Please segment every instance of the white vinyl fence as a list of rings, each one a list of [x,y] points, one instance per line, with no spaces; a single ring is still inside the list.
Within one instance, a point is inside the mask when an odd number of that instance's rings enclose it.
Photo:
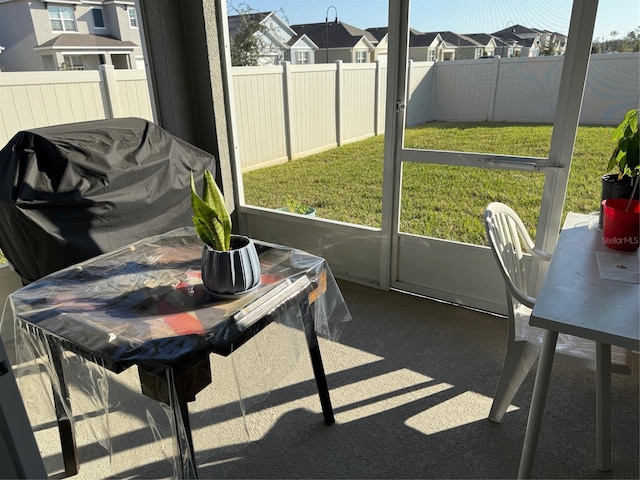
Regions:
[[[101,65],[99,70],[82,71],[0,72],[0,149],[17,133],[22,130],[53,125],[85,121],[133,116],[153,120],[148,84],[144,70],[116,70],[110,65]]]
[[[385,100],[387,68],[384,63],[352,64],[337,62],[333,64],[275,66],[271,67],[236,67],[232,69],[234,97],[240,156],[244,171],[284,162],[384,132]],[[563,57],[486,59],[443,62],[410,62],[408,81],[410,95],[406,113],[408,126],[433,121],[474,121],[552,123],[555,114]],[[135,116],[153,120],[145,73],[141,70],[117,70],[103,65],[99,71],[69,72],[0,72],[0,146],[4,146],[17,131],[42,126],[106,118]],[[581,115],[581,123],[616,125],[627,110],[640,105],[640,53],[591,55]]]

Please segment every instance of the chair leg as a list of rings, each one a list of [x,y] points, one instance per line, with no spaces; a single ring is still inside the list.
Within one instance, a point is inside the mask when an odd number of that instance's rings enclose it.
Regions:
[[[498,384],[488,419],[497,423],[500,423],[507,409],[511,403],[515,395],[537,359],[540,352],[540,347],[525,341],[513,341],[508,344],[507,352]]]

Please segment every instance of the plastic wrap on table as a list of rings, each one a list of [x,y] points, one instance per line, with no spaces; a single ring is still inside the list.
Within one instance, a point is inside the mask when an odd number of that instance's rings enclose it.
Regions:
[[[154,237],[57,272],[23,288],[11,295],[16,316],[63,339],[63,346],[77,353],[91,355],[101,359],[107,368],[117,371],[122,370],[134,363],[150,366],[154,363],[161,365],[204,351],[227,355],[227,337],[241,333],[232,315],[262,296],[292,275],[310,275],[318,285],[310,295],[315,315],[316,331],[326,338],[337,339],[342,322],[350,318],[341,296],[323,259],[298,251],[256,242],[262,266],[262,282],[258,289],[233,301],[211,295],[203,287],[200,274],[201,242],[195,235],[191,227]]]
[[[109,415],[119,412],[122,397],[133,393],[123,391],[118,379],[132,365],[137,365],[144,393],[158,402],[136,400],[130,403],[145,410],[136,417],[145,421],[147,442],[154,442],[173,465],[174,476],[188,475],[190,451],[175,451],[185,445],[186,428],[177,412],[177,395],[189,395],[182,386],[174,387],[174,374],[184,367],[195,370],[196,381],[205,386],[213,380],[213,393],[218,395],[216,369],[226,368],[234,380],[234,387],[225,385],[223,394],[229,396],[223,408],[200,414],[211,418],[207,424],[235,421],[243,425],[235,431],[246,445],[252,436],[245,414],[259,406],[293,369],[307,348],[299,298],[301,294],[307,299],[318,335],[336,341],[350,315],[329,268],[324,259],[297,250],[256,241],[262,269],[261,286],[255,291],[234,299],[216,297],[203,290],[200,274],[201,243],[192,228],[182,228],[156,236],[59,271],[24,287],[10,296],[16,320],[16,336],[24,365],[35,365],[45,379],[41,398],[49,398],[52,387],[63,403],[68,419],[78,418],[111,455],[114,450],[113,439],[118,437],[110,428]],[[64,370],[77,372],[66,380],[72,393],[66,396],[58,383],[55,369],[51,364],[52,348],[60,350]],[[144,376],[165,378],[169,388],[168,398],[160,392],[144,392]],[[272,324],[245,344],[256,315],[273,319]],[[239,417],[229,410],[237,411],[238,401],[243,414]],[[181,452],[187,463],[176,461]],[[180,437],[183,442],[171,442]]]

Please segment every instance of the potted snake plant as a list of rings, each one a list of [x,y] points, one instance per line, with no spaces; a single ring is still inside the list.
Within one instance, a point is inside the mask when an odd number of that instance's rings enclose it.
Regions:
[[[600,213],[600,227],[603,227],[603,212],[602,201],[609,199],[623,198],[630,199],[640,199],[640,189],[637,184],[640,178],[639,147],[640,149],[638,122],[639,109],[628,110],[623,119],[614,131],[612,138],[615,144],[612,154],[607,165],[607,171],[611,172],[602,176],[602,187]]]
[[[245,294],[255,288],[260,284],[261,273],[258,255],[253,241],[248,237],[231,233],[231,219],[225,204],[224,198],[210,171],[205,170],[203,174],[203,191],[201,196],[197,193],[193,173],[191,173],[191,203],[193,212],[192,219],[196,232],[203,244],[201,267],[203,285],[208,292],[220,296],[233,296]]]

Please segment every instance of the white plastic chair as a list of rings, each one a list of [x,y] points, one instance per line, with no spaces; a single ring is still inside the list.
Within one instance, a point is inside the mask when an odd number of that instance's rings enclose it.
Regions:
[[[485,207],[484,222],[488,240],[504,281],[507,300],[508,326],[507,349],[503,366],[489,416],[490,420],[499,423],[517,392],[539,355],[545,330],[529,325],[529,319],[536,300],[529,277],[529,268],[532,260],[549,261],[552,255],[536,248],[520,218],[509,206],[498,202],[494,202]],[[560,354],[565,359],[573,360],[579,366],[595,369],[595,342],[570,335],[559,334],[555,354]],[[617,347],[612,347],[612,370],[621,373],[628,373],[628,366],[626,362],[627,350]]]

